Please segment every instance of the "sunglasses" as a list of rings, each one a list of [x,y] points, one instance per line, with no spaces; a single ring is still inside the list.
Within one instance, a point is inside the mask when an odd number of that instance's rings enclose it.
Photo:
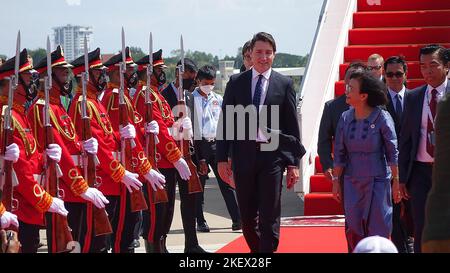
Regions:
[[[403,75],[406,73],[402,72],[387,72],[386,75],[386,77],[391,78],[393,78],[395,76],[396,78],[400,78],[404,76]]]
[[[378,66],[369,66],[368,65],[367,70],[371,71],[374,70],[379,70],[383,67],[380,65]]]

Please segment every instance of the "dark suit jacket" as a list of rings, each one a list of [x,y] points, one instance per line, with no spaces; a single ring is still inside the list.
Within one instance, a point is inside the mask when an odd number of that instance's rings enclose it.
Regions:
[[[389,91],[387,91],[388,103],[386,107],[386,109],[389,113],[394,121],[395,125],[395,129],[398,140],[400,137],[401,127],[402,121],[405,115],[403,113],[402,118],[402,120],[399,120],[396,113],[391,96],[390,97]],[[408,95],[410,91],[409,89],[406,89],[404,94],[403,103],[403,111],[406,107],[406,98]]]
[[[401,127],[399,142],[399,172],[400,182],[407,184],[409,180],[413,163],[416,158],[420,136],[420,131],[422,118],[423,106],[427,85],[423,85],[410,91],[407,97],[405,97],[405,107],[403,113],[403,119]],[[446,89],[446,94],[450,93],[450,82],[449,80]]]
[[[293,137],[296,140],[292,142],[290,137],[279,137],[280,145],[277,151],[272,154],[274,163],[278,159],[282,159],[285,165],[298,165],[301,157],[297,152],[304,151],[303,147],[299,148],[300,142],[300,135],[297,117],[295,93],[292,80],[272,70],[266,97],[264,103],[268,109],[267,127],[285,135]],[[256,141],[249,139],[249,120],[246,116],[245,136],[245,140],[237,140],[236,126],[237,114],[234,115],[234,135],[234,140],[224,140],[223,138],[231,128],[227,128],[226,123],[227,112],[226,105],[236,106],[239,105],[246,107],[252,104],[251,84],[252,78],[252,69],[245,72],[231,76],[225,91],[222,107],[222,111],[218,128],[217,153],[217,162],[226,162],[230,152],[234,168],[245,168],[249,164],[248,162],[256,152],[254,143]],[[278,105],[280,111],[278,125],[271,125],[271,106]]]
[[[332,149],[332,145],[335,135],[336,128],[339,120],[343,112],[347,111],[349,109],[349,105],[346,102],[346,96],[342,94],[342,96],[326,102],[324,108],[320,124],[318,140],[318,153],[322,166],[324,170],[331,168],[333,168]]]
[[[172,109],[177,105],[178,99],[177,97],[178,91],[173,89],[172,84],[169,84],[161,93],[161,94],[166,100]]]
[[[423,236],[423,241],[425,242],[431,240],[450,240],[450,234],[450,179],[450,95],[449,88],[447,88],[447,95],[439,102],[436,120],[436,140],[435,163],[433,171],[433,185],[428,197],[426,210],[427,218],[425,225]]]

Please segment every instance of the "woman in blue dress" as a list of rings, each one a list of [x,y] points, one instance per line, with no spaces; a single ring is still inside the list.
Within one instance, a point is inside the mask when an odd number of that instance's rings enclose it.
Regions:
[[[366,72],[353,72],[346,90],[346,102],[352,107],[342,114],[337,127],[334,152],[333,189],[333,197],[340,202],[341,197],[338,177],[344,174],[344,207],[347,225],[347,240],[352,250],[360,240],[366,237],[377,235],[389,238],[392,230],[392,200],[397,203],[401,200],[399,185],[397,159],[398,161],[397,139],[394,123],[389,113],[378,106],[387,104],[387,99],[384,85],[380,80],[373,77]]]

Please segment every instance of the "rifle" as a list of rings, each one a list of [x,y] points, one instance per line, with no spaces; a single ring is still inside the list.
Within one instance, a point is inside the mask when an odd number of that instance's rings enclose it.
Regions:
[[[82,130],[82,140],[85,141],[92,137],[92,133],[89,116],[87,114],[87,83],[89,79],[89,65],[88,58],[87,39],[85,35],[84,40],[84,51],[85,71],[81,73],[82,81],[82,93],[81,108]],[[112,233],[112,228],[105,209],[103,208],[98,208],[88,201],[87,207],[93,211],[92,222],[93,220],[94,232],[95,236],[98,236]],[[99,163],[98,157],[87,152],[83,149],[82,154],[82,167],[85,179],[90,187],[98,188],[101,184],[97,182],[96,167]]]
[[[180,145],[181,152],[190,170],[191,174],[188,183],[188,194],[203,192],[203,190],[197,171],[197,166],[193,163],[190,152],[190,140],[185,137],[182,126],[180,126],[180,131],[179,133],[183,136],[180,141]],[[180,109],[178,119],[180,121],[180,125],[187,114],[187,108],[184,97],[183,81],[184,65],[184,52],[183,39],[182,35],[180,39],[181,59],[181,64],[178,68],[179,70],[179,77],[178,100],[178,105]]]
[[[69,252],[75,249],[72,247],[71,249],[69,243],[73,241],[72,235],[66,217],[56,213],[52,213],[50,217],[51,221],[52,239],[52,245],[48,247],[50,248],[52,253]],[[44,116],[44,147],[48,148],[49,145],[54,143],[53,129],[50,120],[49,91],[52,87],[52,71],[51,54],[49,37],[47,37],[47,74],[44,78],[45,101],[43,114]],[[58,177],[60,177],[61,171],[56,162],[46,155],[44,158],[44,170],[46,190],[51,196],[63,199],[64,197],[64,191],[59,188],[59,184]]]
[[[120,64],[120,72],[119,70],[120,77],[119,100],[119,118],[120,128],[126,127],[129,123],[129,119],[127,106],[125,101],[125,97],[124,90],[125,90],[124,75],[126,72],[126,64],[125,41],[125,36],[123,26],[122,29],[122,61]],[[127,171],[133,169],[131,160],[132,158],[132,147],[136,145],[133,140],[126,139],[121,136],[121,162]],[[146,204],[145,198],[141,190],[133,190],[130,194],[130,203],[131,211],[134,212],[148,209],[147,202]]]
[[[3,116],[3,131],[1,153],[2,154],[0,167],[2,168],[0,172],[0,200],[4,205],[7,211],[12,212],[16,211],[19,206],[18,200],[14,198],[13,189],[16,185],[17,179],[12,179],[15,174],[12,165],[13,163],[4,159],[6,147],[13,143],[13,129],[11,125],[12,117],[12,111],[14,90],[17,88],[18,83],[20,59],[20,30],[17,35],[15,64],[15,74],[9,77],[8,105]],[[19,230],[15,226],[11,226],[7,229],[17,231]]]
[[[150,97],[151,80],[151,76],[153,72],[153,58],[152,54],[153,50],[152,45],[152,33],[150,33],[149,46],[149,63],[147,67],[147,84],[145,92],[145,122],[148,123],[153,121],[153,112],[152,103]],[[156,158],[156,151],[155,136],[151,133],[145,133],[145,147],[146,155],[152,166],[155,169],[157,161]],[[149,187],[149,199],[152,204],[163,203],[168,202],[168,198],[166,190],[157,188],[156,192]]]

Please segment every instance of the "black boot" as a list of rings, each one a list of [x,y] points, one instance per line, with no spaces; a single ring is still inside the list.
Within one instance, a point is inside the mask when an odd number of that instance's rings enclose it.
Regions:
[[[145,249],[146,253],[157,253],[156,250],[155,244],[148,241],[149,240],[144,240],[145,244]]]
[[[161,252],[162,253],[169,253],[168,249],[167,251],[166,243],[166,239],[167,235],[163,235],[161,238],[160,242]]]

